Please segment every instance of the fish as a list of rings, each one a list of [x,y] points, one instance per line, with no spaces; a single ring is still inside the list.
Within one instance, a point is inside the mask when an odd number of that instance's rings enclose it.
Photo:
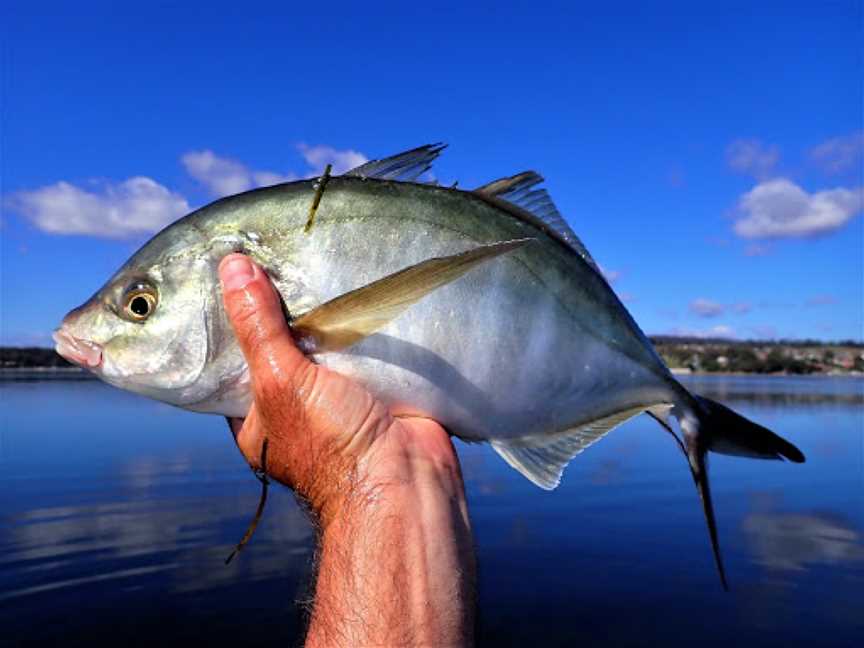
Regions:
[[[708,452],[803,463],[804,455],[793,444],[723,405],[690,392],[677,381],[610,286],[593,257],[553,203],[538,172],[526,171],[469,190],[422,181],[445,145],[431,144],[364,164],[347,172],[261,188],[217,200],[170,224],[140,248],[87,302],[67,314],[54,336],[58,353],[114,386],[196,412],[243,418],[252,404],[249,371],[224,310],[216,267],[228,253],[244,253],[265,269],[279,293],[298,345],[312,360],[359,381],[384,402],[407,412],[437,420],[453,435],[470,442],[486,441],[513,468],[544,490],[557,488],[568,462],[623,423],[645,412],[675,439],[688,464],[702,504],[717,570],[727,588],[707,472]]]

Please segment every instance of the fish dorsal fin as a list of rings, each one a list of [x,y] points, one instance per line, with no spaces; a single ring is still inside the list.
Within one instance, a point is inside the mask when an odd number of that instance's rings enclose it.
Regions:
[[[373,160],[348,171],[344,175],[353,177],[368,178],[414,182],[423,174],[432,168],[432,163],[446,147],[446,144],[437,143],[423,146],[380,160]]]
[[[543,177],[533,171],[527,171],[512,176],[498,179],[475,189],[475,191],[505,199],[503,195],[520,191],[528,191],[531,187],[544,182]],[[515,202],[513,199],[509,202]]]
[[[510,465],[535,484],[546,490],[552,490],[558,486],[564,468],[575,456],[602,438],[613,429],[627,420],[645,411],[645,406],[623,410],[616,413],[552,435],[544,434],[507,440],[492,440],[491,445]]]
[[[548,226],[590,265],[599,272],[599,268],[585,246],[562,216],[545,189],[535,187],[544,181],[543,177],[533,171],[527,171],[513,176],[496,180],[480,187],[476,191],[511,203],[530,213]]]
[[[456,280],[475,267],[500,255],[514,250],[534,239],[520,239],[479,246],[455,255],[432,258],[394,273],[372,283],[344,294],[315,308],[291,323],[301,348],[310,353],[336,351],[345,349],[382,328],[412,305],[436,289]]]

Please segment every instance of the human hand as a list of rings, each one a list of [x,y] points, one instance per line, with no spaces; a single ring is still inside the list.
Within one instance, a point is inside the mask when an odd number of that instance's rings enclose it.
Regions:
[[[315,597],[306,646],[361,645],[471,645],[473,637],[475,564],[467,507],[459,464],[450,437],[437,422],[390,409],[359,384],[312,362],[296,348],[276,293],[263,271],[242,254],[225,257],[219,267],[226,310],[249,366],[254,400],[246,419],[231,421],[236,443],[253,468],[258,469],[263,443],[267,441],[266,472],[305,498],[318,519],[320,549]]]
[[[232,419],[231,426],[238,447],[252,467],[259,470],[263,440],[268,439],[266,470],[269,476],[293,488],[319,516],[319,522],[326,525],[348,501],[371,504],[383,489],[423,485],[423,481],[433,476],[437,485],[447,487],[451,498],[463,489],[457,456],[447,433],[439,424],[427,418],[413,417],[390,409],[359,384],[308,359],[296,347],[276,293],[265,273],[244,255],[232,254],[222,260],[219,268],[226,310],[250,369],[254,401],[246,419]]]

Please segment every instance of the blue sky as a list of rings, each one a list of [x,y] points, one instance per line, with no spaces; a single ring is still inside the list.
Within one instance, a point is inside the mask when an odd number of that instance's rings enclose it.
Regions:
[[[0,227],[0,344],[49,344],[49,334],[67,310],[87,298],[159,226],[221,194],[311,173],[330,161],[340,166],[440,140],[451,145],[437,164],[436,177],[468,187],[530,168],[542,173],[559,208],[595,256],[645,332],[767,337],[863,338],[864,334],[864,275],[862,74],[862,5],[861,1],[821,3],[475,3],[363,4],[315,3],[187,4],[181,8],[117,8],[118,4],[4,2],[0,158],[3,197]]]

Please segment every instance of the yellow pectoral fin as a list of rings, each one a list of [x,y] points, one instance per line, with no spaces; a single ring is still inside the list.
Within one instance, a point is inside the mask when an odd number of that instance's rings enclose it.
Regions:
[[[292,327],[299,338],[312,340],[315,352],[339,351],[345,349],[382,328],[397,317],[409,307],[436,289],[456,280],[477,266],[498,256],[517,249],[533,239],[519,239],[481,246],[450,256],[433,258],[409,267],[333,299],[294,320]]]

